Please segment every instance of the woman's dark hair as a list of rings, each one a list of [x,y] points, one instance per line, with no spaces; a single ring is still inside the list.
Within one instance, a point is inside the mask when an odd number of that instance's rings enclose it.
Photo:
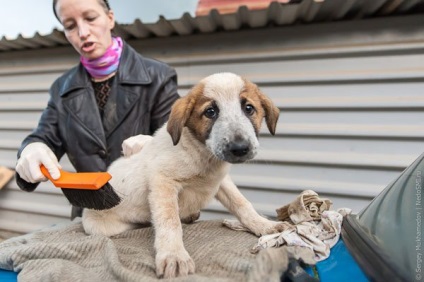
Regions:
[[[97,0],[102,7],[103,5],[103,7],[107,13],[111,9],[110,6],[108,2],[108,0]],[[58,1],[59,0],[53,0],[53,11],[55,16],[59,21],[60,23],[60,20],[56,12],[56,9],[55,8]]]

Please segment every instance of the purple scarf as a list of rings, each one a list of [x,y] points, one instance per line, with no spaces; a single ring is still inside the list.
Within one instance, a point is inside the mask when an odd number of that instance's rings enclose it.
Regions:
[[[123,46],[123,40],[119,37],[112,37],[112,43],[106,51],[101,57],[94,59],[88,59],[82,56],[81,56],[80,60],[82,64],[88,72],[93,78],[102,78],[107,76],[114,72],[118,69],[120,57],[122,52]]]

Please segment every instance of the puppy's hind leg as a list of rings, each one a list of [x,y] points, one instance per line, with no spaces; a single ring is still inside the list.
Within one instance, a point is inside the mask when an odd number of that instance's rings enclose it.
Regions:
[[[88,210],[84,210],[82,218],[82,222],[85,232],[90,235],[96,235],[100,234],[104,235],[108,237],[116,235],[128,230],[134,229],[135,228],[133,224],[127,223],[121,220],[116,214],[102,211]]]

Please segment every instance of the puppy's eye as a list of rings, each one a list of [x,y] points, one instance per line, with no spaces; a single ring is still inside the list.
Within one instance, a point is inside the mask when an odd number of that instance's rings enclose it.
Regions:
[[[244,110],[247,115],[253,115],[255,111],[255,109],[252,105],[248,104],[247,103],[244,107]]]
[[[215,119],[218,115],[218,110],[214,107],[210,107],[206,109],[204,113],[205,116],[210,119]]]

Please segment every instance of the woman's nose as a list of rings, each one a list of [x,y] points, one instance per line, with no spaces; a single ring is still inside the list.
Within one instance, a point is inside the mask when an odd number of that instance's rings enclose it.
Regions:
[[[89,35],[90,34],[88,25],[83,23],[79,25],[78,29],[79,33],[79,37],[83,39],[86,39]]]

